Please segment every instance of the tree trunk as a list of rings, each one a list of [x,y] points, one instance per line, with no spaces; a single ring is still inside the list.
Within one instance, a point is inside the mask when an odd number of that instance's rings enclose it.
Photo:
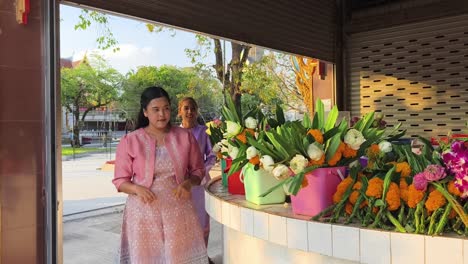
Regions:
[[[223,87],[224,91],[223,96],[225,96],[228,92],[229,94],[240,113],[241,107],[241,95],[242,97],[241,88],[243,68],[244,67],[251,47],[237,43],[231,42],[232,54],[231,60],[228,65],[227,69],[225,69],[224,64],[223,52],[220,40],[218,39],[213,39],[215,48],[214,49],[216,63],[214,67],[217,74],[217,77],[219,81],[225,85]]]

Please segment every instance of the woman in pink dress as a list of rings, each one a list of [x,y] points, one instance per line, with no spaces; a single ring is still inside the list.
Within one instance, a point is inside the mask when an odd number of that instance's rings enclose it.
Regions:
[[[182,118],[182,122],[181,126],[191,131],[192,135],[196,138],[201,152],[204,159],[205,171],[205,176],[202,181],[200,186],[196,186],[192,188],[192,200],[195,206],[198,218],[201,226],[204,232],[205,245],[208,245],[210,226],[210,219],[205,209],[204,186],[211,178],[210,177],[209,172],[216,161],[216,156],[213,154],[210,140],[206,132],[207,128],[205,125],[198,124],[197,120],[198,116],[198,105],[192,97],[186,97],[179,101],[178,111],[178,115]]]
[[[116,154],[115,171],[113,182],[118,191],[129,194],[126,204],[123,217],[119,262],[144,264],[167,263],[208,263],[207,253],[202,231],[191,198],[191,186],[199,185],[205,174],[203,159],[196,140],[190,132],[185,129],[170,125],[170,100],[166,91],[159,87],[149,87],[142,92],[140,104],[141,108],[138,118],[137,129],[122,138],[117,148]]]

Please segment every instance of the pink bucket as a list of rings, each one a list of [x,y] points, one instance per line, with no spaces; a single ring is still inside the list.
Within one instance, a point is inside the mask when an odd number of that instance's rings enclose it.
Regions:
[[[340,172],[343,177],[345,176],[346,167],[329,167],[316,169],[304,176],[307,177],[308,184],[305,188],[301,188],[297,194],[298,195],[291,195],[291,201],[293,213],[310,216],[315,216],[328,207],[333,204],[332,197],[336,190],[337,186],[341,181]]]

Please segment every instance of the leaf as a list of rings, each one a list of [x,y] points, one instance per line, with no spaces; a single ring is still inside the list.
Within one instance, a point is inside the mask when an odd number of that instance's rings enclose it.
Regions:
[[[335,105],[329,113],[328,112],[327,120],[324,126],[324,130],[325,132],[331,129],[335,126],[338,116],[338,109]]]
[[[316,117],[319,119],[317,120],[318,124],[318,128],[323,128],[324,126],[324,105],[320,98],[316,100],[316,104],[315,108],[316,110],[316,114],[314,117],[314,122]]]
[[[391,184],[392,176],[396,168],[396,166],[392,166],[392,168],[388,171],[387,172],[384,178],[383,189],[382,196],[382,200],[385,201],[386,196]],[[386,205],[386,202],[385,203]]]
[[[327,144],[329,144],[329,145],[326,149],[326,161],[329,161],[335,154],[341,142],[340,136],[341,135],[337,134],[333,136]]]
[[[376,200],[374,205],[380,207],[384,206],[384,203],[382,199],[378,199]]]
[[[235,105],[230,95],[226,95],[226,106],[227,108],[231,113],[233,119],[230,121],[236,122],[242,125],[243,124],[243,120],[240,119],[241,115]]]
[[[312,121],[312,125],[311,128],[313,129],[317,129],[322,130],[322,126],[321,128],[319,119],[318,115],[320,114],[316,113],[315,113]]]
[[[303,117],[302,124],[305,128],[310,128],[312,125],[312,121],[311,123],[310,117],[308,113],[305,113]]]
[[[279,152],[283,158],[287,159],[291,156],[288,152],[283,146],[288,145],[286,144],[279,143],[280,137],[278,137],[278,141],[276,138],[274,132],[266,132],[266,134],[268,138],[272,144]]]
[[[286,122],[285,119],[284,113],[282,108],[277,103],[276,108],[276,117],[279,124],[280,125],[284,124]]]

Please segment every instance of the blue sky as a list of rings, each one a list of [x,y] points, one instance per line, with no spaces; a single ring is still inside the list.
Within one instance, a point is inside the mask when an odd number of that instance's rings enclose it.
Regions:
[[[99,28],[94,26],[86,30],[73,30],[78,21],[78,17],[81,9],[65,5],[60,5],[60,15],[61,19],[60,26],[60,50],[62,58],[72,56],[76,59],[81,59],[85,52],[99,52],[109,63],[114,68],[124,74],[131,69],[136,69],[137,66],[148,65],[158,66],[165,65],[174,65],[180,67],[192,66],[190,59],[185,55],[184,48],[196,48],[196,43],[195,34],[188,32],[177,30],[175,36],[170,36],[174,33],[166,30],[158,33],[151,33],[147,30],[144,22],[134,20],[115,16],[110,16],[110,28],[119,43],[120,51],[114,53],[110,50],[100,51],[95,39],[99,36]],[[210,53],[210,57],[208,61],[214,62],[214,56]]]

